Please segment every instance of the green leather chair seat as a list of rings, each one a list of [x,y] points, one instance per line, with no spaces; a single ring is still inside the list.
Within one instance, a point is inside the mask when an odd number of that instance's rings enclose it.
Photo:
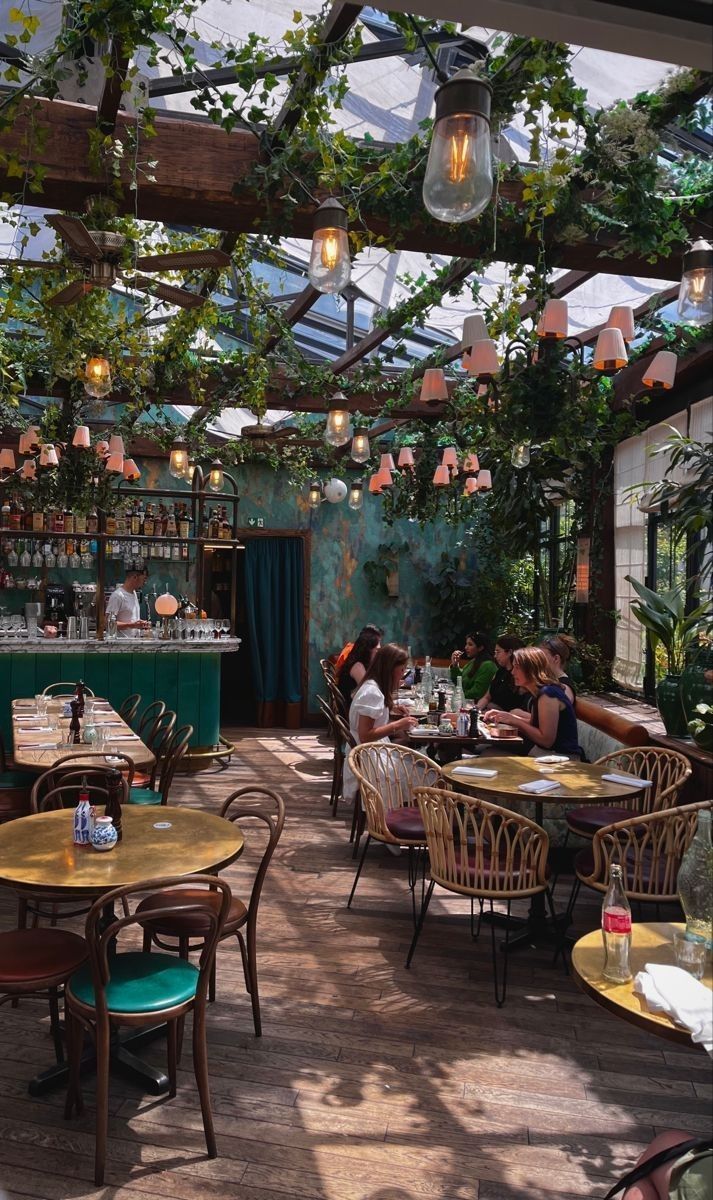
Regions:
[[[131,804],[147,806],[160,805],[161,801],[160,794],[147,788],[131,787],[130,789],[128,802]]]
[[[106,989],[108,1011],[127,1013],[159,1012],[192,999],[195,995],[199,972],[193,964],[172,955],[137,952],[127,952],[110,959],[111,978]],[[96,1001],[90,966],[88,964],[73,975],[68,985],[70,991],[80,1002],[93,1006]]]
[[[37,776],[30,772],[8,770],[10,771],[0,772],[0,789],[13,788],[30,788],[34,782]]]

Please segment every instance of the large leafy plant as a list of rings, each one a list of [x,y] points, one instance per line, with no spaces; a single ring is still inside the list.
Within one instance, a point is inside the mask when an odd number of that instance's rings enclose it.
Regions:
[[[689,612],[685,612],[686,596],[686,584],[658,593],[653,591],[628,574],[625,579],[631,584],[640,599],[632,603],[631,610],[645,629],[653,652],[661,645],[666,653],[667,667],[669,674],[680,674],[686,664],[688,651],[696,644],[701,634],[710,627],[713,605],[711,601],[707,601]]]

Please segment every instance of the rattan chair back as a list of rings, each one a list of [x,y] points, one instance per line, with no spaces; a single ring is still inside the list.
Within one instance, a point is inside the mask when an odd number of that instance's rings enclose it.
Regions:
[[[634,797],[628,803],[619,799],[615,802],[616,807],[630,807],[632,811],[642,815],[676,806],[683,785],[692,772],[690,761],[682,754],[669,749],[646,746],[642,747],[625,747],[601,757],[596,763],[644,779],[651,780],[653,786],[643,789],[642,794]]]
[[[391,843],[404,844],[404,838],[397,839],[389,832],[385,814],[399,808],[415,805],[415,789],[421,787],[437,787],[444,784],[444,777],[438,765],[425,755],[407,747],[380,741],[357,745],[349,751],[349,764],[358,783],[368,831],[371,838]]]
[[[546,868],[549,840],[544,829],[520,813],[506,809],[480,798],[467,796],[440,788],[417,787],[415,793],[425,828],[429,855],[431,879],[446,889],[461,894],[483,898],[512,899],[544,891],[547,885]]]
[[[677,899],[677,880],[682,859],[695,835],[699,812],[713,809],[713,801],[704,801],[631,817],[600,829],[595,834],[592,844],[593,865],[590,875],[577,870],[577,877],[582,883],[602,893],[608,890],[612,863],[621,865],[624,890],[630,900],[660,903]]]

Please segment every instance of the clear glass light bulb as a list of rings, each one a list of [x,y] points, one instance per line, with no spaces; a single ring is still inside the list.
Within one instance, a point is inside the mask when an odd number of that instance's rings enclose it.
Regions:
[[[348,504],[349,508],[355,511],[357,511],[361,509],[363,505],[363,490],[362,486],[353,486],[350,490]]]
[[[186,445],[174,444],[170,452],[169,465],[169,471],[172,476],[179,479],[184,477],[188,460],[188,454]]]
[[[339,293],[349,284],[351,273],[351,264],[347,231],[339,228],[327,227],[314,231],[308,273],[308,277],[313,287],[320,292],[328,294]]]
[[[713,318],[713,269],[708,267],[699,267],[685,273],[682,278],[679,294],[677,311],[680,319],[687,324],[701,326],[709,323]]]
[[[102,398],[110,392],[112,387],[112,381],[109,361],[102,357],[95,356],[88,359],[86,364],[84,385],[86,393],[95,398]]]
[[[223,490],[224,480],[224,475],[222,466],[217,459],[211,465],[208,478],[208,487],[215,492],[219,492]],[[185,474],[185,466],[184,471]]]
[[[349,439],[351,433],[349,415],[349,411],[334,407],[328,411],[325,432],[325,441],[330,445],[337,447],[345,445]]]
[[[321,486],[316,482],[310,485],[308,496],[308,503],[311,508],[315,509],[320,506],[322,497],[321,492]]]
[[[370,445],[368,435],[363,431],[357,431],[353,437],[350,454],[353,461],[360,463],[366,462],[370,456]]]
[[[482,116],[468,113],[459,113],[441,118],[434,126],[423,186],[423,202],[429,213],[438,220],[458,223],[471,220],[486,208],[492,196],[493,184],[489,124]]]
[[[529,465],[531,458],[530,442],[522,442],[512,448],[511,459],[512,466],[518,469],[523,469]]]

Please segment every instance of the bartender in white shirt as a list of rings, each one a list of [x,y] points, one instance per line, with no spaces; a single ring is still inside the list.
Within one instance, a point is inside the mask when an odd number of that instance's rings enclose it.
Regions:
[[[114,614],[116,618],[118,635],[125,638],[135,636],[135,631],[139,631],[148,627],[150,622],[140,619],[140,605],[136,590],[144,585],[148,576],[148,572],[144,564],[140,560],[133,563],[128,571],[123,584],[118,585],[110,597],[107,604],[107,614]]]

